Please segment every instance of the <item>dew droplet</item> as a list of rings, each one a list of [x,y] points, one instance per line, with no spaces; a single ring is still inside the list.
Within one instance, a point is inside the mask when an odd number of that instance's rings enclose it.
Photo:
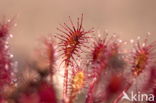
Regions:
[[[130,43],[134,43],[134,40],[132,39],[131,38]]]

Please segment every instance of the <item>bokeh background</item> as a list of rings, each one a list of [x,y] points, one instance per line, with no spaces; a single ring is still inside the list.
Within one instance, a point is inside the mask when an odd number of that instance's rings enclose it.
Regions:
[[[94,27],[97,30],[103,30],[103,32],[106,28],[109,32],[119,34],[120,38],[124,40],[128,40],[136,38],[138,36],[144,37],[148,31],[152,33],[150,39],[155,39],[156,35],[156,0],[0,0],[0,17],[6,16],[7,18],[16,17],[15,21],[18,26],[12,29],[12,34],[15,36],[10,41],[12,53],[15,55],[15,59],[19,61],[20,64],[25,63],[30,57],[36,47],[41,45],[36,45],[39,40],[40,36],[45,36],[52,33],[52,34],[57,32],[56,27],[58,27],[58,24],[67,21],[69,15],[74,19],[80,16],[82,12],[84,15],[84,26],[88,28]]]

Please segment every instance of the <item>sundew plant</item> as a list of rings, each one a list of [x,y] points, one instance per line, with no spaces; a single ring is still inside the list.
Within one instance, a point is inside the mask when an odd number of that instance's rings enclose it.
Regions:
[[[131,42],[125,41],[120,39],[118,35],[111,34],[106,32],[100,35],[96,32],[97,30],[92,27],[88,29],[83,25],[84,20],[84,16],[83,14],[75,20],[68,16],[68,21],[59,25],[57,29],[57,33],[43,37],[41,39],[37,52],[35,52],[36,58],[31,61],[26,67],[22,67],[22,72],[18,72],[19,68],[15,60],[12,53],[10,53],[9,43],[8,39],[12,37],[11,30],[14,25],[15,20],[8,20],[0,22],[0,103],[156,103],[156,45],[156,41],[151,41],[147,40],[153,35],[146,34],[148,35],[143,38],[139,37],[135,40]],[[58,79],[63,81],[62,85],[59,85],[55,82],[61,82],[55,80],[58,74],[61,74]],[[131,99],[130,94],[136,94],[136,96]],[[126,50],[127,46],[131,49]],[[143,93],[145,97],[141,97]]]

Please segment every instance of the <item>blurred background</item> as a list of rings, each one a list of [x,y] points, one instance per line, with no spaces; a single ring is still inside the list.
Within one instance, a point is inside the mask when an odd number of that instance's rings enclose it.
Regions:
[[[68,21],[68,16],[72,16],[73,20],[80,16],[83,12],[84,16],[84,27],[89,28],[93,27],[97,30],[102,30],[100,31],[108,30],[108,32],[120,34],[119,35],[121,39],[126,40],[134,39],[138,36],[144,37],[148,31],[152,34],[150,39],[154,39],[156,36],[156,0],[0,0],[0,17],[6,16],[7,18],[16,17],[15,21],[18,26],[12,29],[12,34],[15,36],[10,41],[12,53],[15,55],[15,59],[21,63],[25,63],[25,60],[30,58],[30,56],[33,52],[37,45],[36,45],[39,40],[40,36],[45,36],[49,34],[53,34],[57,32],[56,27],[58,27],[58,24],[63,22]]]

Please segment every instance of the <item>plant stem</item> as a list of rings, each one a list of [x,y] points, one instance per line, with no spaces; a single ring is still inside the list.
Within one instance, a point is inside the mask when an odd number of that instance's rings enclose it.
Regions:
[[[105,63],[101,63],[103,64],[99,64],[101,65],[95,69],[99,69],[99,70],[96,75],[94,79],[90,85],[89,88],[87,95],[87,97],[85,103],[93,103],[93,92],[94,88],[96,85],[97,83],[98,85],[98,82],[100,79],[102,72],[104,69],[102,68],[106,68],[106,67]]]
[[[67,89],[68,85],[68,65],[69,64],[65,63],[65,68],[64,75],[64,79],[63,92],[63,97],[64,103],[68,103]]]
[[[132,85],[134,83],[129,83],[129,84],[122,92],[121,94],[120,92],[120,95],[112,102],[115,103],[119,103],[119,102],[122,98],[123,96],[123,92],[127,92]]]

